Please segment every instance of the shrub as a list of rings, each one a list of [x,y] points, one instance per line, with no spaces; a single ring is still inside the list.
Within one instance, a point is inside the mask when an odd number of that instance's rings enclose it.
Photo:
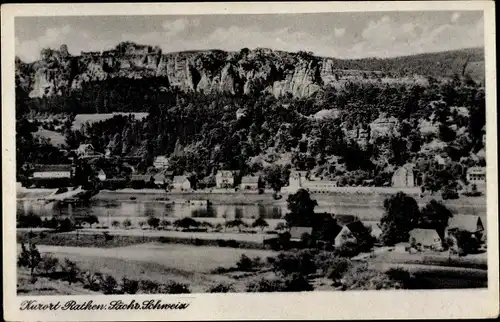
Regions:
[[[294,253],[281,253],[277,256],[276,260],[273,265],[274,271],[284,276],[294,273],[299,273],[305,275],[311,274],[316,272],[317,268],[314,258],[313,253],[309,251],[304,250]]]
[[[315,289],[314,288],[309,282],[302,274],[294,273],[293,274],[289,276],[285,279],[284,284],[282,288],[282,291],[287,292],[293,292],[312,291]]]
[[[160,221],[160,219],[156,217],[152,216],[147,219],[147,223],[150,227],[154,229],[158,228]]]
[[[164,285],[164,292],[161,293],[172,294],[182,294],[191,293],[188,285],[186,284],[174,282],[173,281]]]
[[[112,227],[117,228],[120,226],[120,222],[117,220],[113,220],[111,224]]]
[[[239,248],[240,245],[238,241],[231,239],[230,240],[226,240],[226,246],[229,247],[235,248]]]
[[[70,219],[66,218],[62,220],[59,223],[57,230],[60,232],[68,232],[74,230],[75,227],[74,226]]]
[[[114,239],[114,236],[109,234],[109,233],[105,231],[104,233],[103,231],[103,235],[105,239],[105,241],[110,241]]]
[[[107,276],[101,278],[100,282],[100,286],[101,290],[104,294],[116,294],[117,292],[117,288],[118,284],[116,280],[113,276],[109,275],[105,275]]]
[[[123,277],[122,282],[122,291],[127,294],[135,294],[138,292],[139,288],[139,281],[136,280],[128,279],[125,277]]]
[[[327,277],[330,279],[335,280],[333,281],[340,279],[343,275],[351,266],[352,265],[350,260],[346,258],[340,257],[336,257],[332,259],[331,259],[329,263],[329,266],[327,270]]]
[[[455,189],[451,189],[453,188],[447,186],[443,189],[441,194],[443,199],[443,200],[452,199],[458,199],[459,197],[458,193]]]
[[[150,294],[154,294],[159,293],[160,284],[158,282],[150,280],[142,280],[139,282],[140,288],[144,293]]]
[[[94,273],[90,271],[86,271],[83,275],[82,273],[84,287],[92,291],[100,291],[100,282],[102,278],[102,274],[98,272]]]
[[[401,284],[393,280],[387,275],[374,270],[369,268],[367,264],[359,264],[348,270],[344,275],[342,279],[342,283],[345,289],[354,290],[370,290],[393,289],[397,289],[401,288]]]
[[[163,228],[170,226],[171,226],[171,222],[167,220],[162,220],[160,224],[160,226],[165,227]]]
[[[53,273],[56,269],[59,263],[59,259],[48,254],[44,254],[41,259],[40,267],[45,273],[46,274]]]
[[[246,291],[249,292],[281,292],[283,288],[283,282],[277,279],[267,279],[263,278],[261,279],[256,281],[252,281],[247,284],[246,287]]]
[[[209,288],[208,291],[210,293],[228,293],[235,292],[234,288],[232,284],[231,284],[220,283],[216,285]]]
[[[349,241],[335,248],[334,252],[336,256],[350,258],[355,256],[359,254],[360,252],[359,245],[355,242],[351,242]]]
[[[415,276],[405,269],[401,268],[390,268],[386,273],[387,276],[392,280],[400,284],[402,288],[407,289],[414,289],[419,288],[419,283],[415,278]]]
[[[238,262],[236,264],[237,269],[241,271],[253,271],[254,269],[254,264],[251,258],[250,258],[244,254],[242,254]]]
[[[80,270],[76,263],[66,258],[64,264],[65,265],[61,265],[61,268],[64,275],[64,280],[68,281],[70,285],[75,282],[77,282],[79,278]]]
[[[130,219],[126,219],[122,222],[122,226],[125,230],[126,229],[132,226],[132,223]]]

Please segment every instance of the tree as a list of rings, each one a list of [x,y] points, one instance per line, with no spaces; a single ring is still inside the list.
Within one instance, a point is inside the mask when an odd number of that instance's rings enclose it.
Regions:
[[[160,219],[156,217],[152,216],[151,216],[147,219],[147,223],[151,228],[156,229],[158,228],[160,221]]]
[[[265,230],[263,229],[269,226],[269,225],[265,219],[261,216],[260,216],[252,223],[252,227],[254,228],[259,227],[262,229],[260,230]]]
[[[310,195],[308,191],[304,189],[299,189],[296,193],[288,196],[287,201],[287,207],[290,212],[284,216],[288,226],[288,227],[297,226],[312,226],[311,222],[313,219],[314,213],[314,209],[317,205],[316,200],[311,199]]]
[[[111,224],[113,226],[111,227],[118,228],[120,226],[120,222],[117,220],[113,220]]]
[[[281,189],[284,186],[288,183],[289,171],[286,167],[278,165],[273,165],[265,170],[264,179],[277,194]]]
[[[433,199],[426,206],[422,208],[421,212],[421,216],[418,223],[419,227],[424,228],[436,229],[442,239],[444,239],[445,230],[448,224],[448,220],[452,217],[452,213],[446,206],[439,202]]]
[[[40,268],[47,274],[51,273],[55,271],[57,267],[59,262],[58,258],[52,256],[48,254],[44,254],[41,259]]]
[[[21,244],[21,252],[18,258],[17,264],[21,267],[26,267],[30,270],[30,274],[33,278],[36,268],[37,270],[42,260],[41,254],[34,243],[30,243],[27,249],[24,243]]]
[[[411,197],[402,192],[398,192],[397,194],[384,200],[385,215],[380,220],[382,231],[381,240],[386,245],[393,245],[400,242],[404,242],[408,241],[409,233],[416,225],[420,216],[418,205],[414,198]]]

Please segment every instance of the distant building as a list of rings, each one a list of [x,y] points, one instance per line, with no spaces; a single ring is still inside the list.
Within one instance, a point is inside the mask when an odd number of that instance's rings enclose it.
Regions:
[[[217,172],[216,177],[216,187],[220,189],[225,188],[230,188],[234,187],[234,175],[233,171],[229,170],[221,170]]]
[[[413,167],[415,167],[411,164],[406,164],[394,172],[392,179],[392,186],[398,188],[406,188],[415,187],[415,181]]]
[[[188,181],[187,176],[174,176],[173,179],[172,185],[174,190],[187,190],[191,189],[191,184],[189,180]]]
[[[349,223],[343,226],[339,233],[335,236],[335,247],[343,246],[347,243],[357,243],[358,241],[356,237],[357,236],[366,234],[368,232],[366,227],[362,223],[362,222],[358,220]]]
[[[168,182],[172,182],[173,178],[173,171],[163,171],[158,173],[153,176],[154,182],[157,186],[161,186],[161,187],[165,186]]]
[[[467,170],[466,177],[469,184],[474,184],[477,186],[478,190],[483,190],[485,186],[486,182],[486,168],[484,167],[472,167]]]
[[[151,181],[152,175],[151,175],[133,174],[131,177],[130,181],[133,182],[141,182],[148,183]]]
[[[74,170],[71,164],[59,164],[57,165],[35,165],[34,170],[30,179],[36,186],[69,186],[74,175]]]
[[[453,234],[458,231],[465,231],[470,233],[476,237],[477,239],[481,240],[485,229],[480,217],[476,215],[455,214],[449,221],[448,226],[445,233],[449,236]]]
[[[307,178],[307,171],[292,171],[289,178],[289,184],[286,189],[288,193],[294,193],[300,189],[305,189],[312,193],[326,193],[330,191],[334,191],[337,186],[338,188],[338,181],[320,180],[310,180],[310,178]]]
[[[96,152],[92,144],[81,144],[78,149],[75,150],[76,155],[80,158],[90,158],[102,156],[102,153]]]
[[[392,116],[388,117],[383,113],[381,113],[378,118],[369,124],[370,128],[370,136],[371,140],[375,140],[378,137],[385,137],[390,135],[394,133],[399,123],[398,119]]]
[[[243,176],[241,180],[241,182],[240,186],[242,190],[256,190],[260,187],[259,186],[260,177],[256,176]]]
[[[312,233],[312,227],[291,227],[290,230],[290,241],[293,242],[298,242],[302,241],[302,236],[305,234],[311,235]]]
[[[442,240],[437,231],[433,229],[423,229],[417,228],[419,229],[414,229],[410,231],[409,235],[410,235],[409,241],[410,245],[415,246],[419,249],[423,250],[428,249],[439,251],[443,248],[442,244]]]
[[[153,165],[155,168],[160,169],[167,168],[169,165],[169,161],[167,157],[163,156],[157,156],[154,160]]]

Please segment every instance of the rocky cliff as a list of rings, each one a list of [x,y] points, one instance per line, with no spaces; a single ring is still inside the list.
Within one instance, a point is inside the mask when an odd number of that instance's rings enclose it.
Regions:
[[[61,94],[66,91],[78,90],[83,82],[96,81],[112,78],[131,78],[140,79],[154,77],[164,78],[170,86],[176,86],[185,91],[220,92],[235,94],[250,94],[267,90],[277,96],[290,95],[297,97],[308,97],[319,92],[327,85],[338,87],[347,81],[425,83],[427,79],[410,72],[405,75],[396,75],[391,71],[374,69],[380,66],[388,66],[377,62],[385,60],[375,60],[375,64],[368,63],[369,70],[346,69],[346,61],[330,58],[316,57],[307,52],[291,53],[260,48],[253,50],[243,49],[238,52],[228,52],[217,50],[165,53],[158,47],[148,46],[127,42],[121,43],[112,50],[100,52],[83,52],[77,56],[70,55],[66,46],[62,45],[59,50],[47,49],[42,50],[39,61],[29,64],[16,59],[16,76],[17,84],[24,87],[31,97],[41,97]],[[361,60],[352,60],[354,66],[368,66]]]

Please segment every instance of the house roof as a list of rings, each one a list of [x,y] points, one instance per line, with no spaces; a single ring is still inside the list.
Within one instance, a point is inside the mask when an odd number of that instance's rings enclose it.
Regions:
[[[436,239],[440,239],[440,237],[436,230],[432,229],[422,229],[418,228],[410,231],[410,238],[415,238],[416,242],[421,244],[426,245],[434,244]]]
[[[310,235],[312,232],[312,227],[291,227],[290,232],[291,239],[301,239],[303,234],[306,233]]]
[[[162,171],[158,173],[157,173],[153,176],[154,178],[154,180],[164,180],[173,176],[173,171]]]
[[[45,172],[64,171],[71,171],[71,165],[69,164],[63,164],[49,165],[41,164],[38,164],[34,165],[34,171],[37,172]]]
[[[243,178],[242,176],[241,183],[258,183],[259,181],[259,177],[257,176],[244,176]]]
[[[131,180],[134,181],[148,181],[150,180],[152,176],[150,175],[145,175],[135,174],[131,176]]]
[[[175,183],[181,183],[187,180],[187,176],[174,176],[173,181]]]
[[[231,170],[219,170],[216,175],[220,177],[233,177],[234,175],[233,171]]]
[[[467,173],[481,174],[485,174],[486,172],[486,168],[484,167],[471,167],[467,169]]]
[[[480,223],[482,227],[482,222],[479,216],[475,215],[454,214],[451,218],[448,225],[448,229],[456,229],[463,230],[474,233],[478,231],[478,226]]]
[[[344,225],[352,232],[355,233],[363,233],[367,231],[366,227],[363,225],[361,221],[357,220]]]

